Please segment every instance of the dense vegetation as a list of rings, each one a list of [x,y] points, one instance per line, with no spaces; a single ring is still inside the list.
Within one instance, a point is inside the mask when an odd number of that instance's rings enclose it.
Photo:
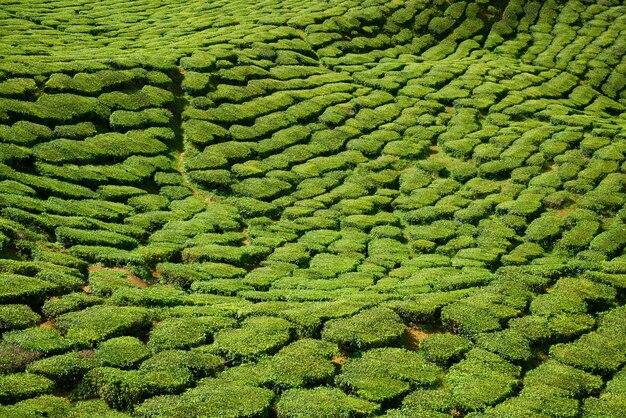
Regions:
[[[0,8],[0,417],[327,417],[621,417],[626,409],[626,10],[621,0],[397,0],[137,1],[12,0]]]

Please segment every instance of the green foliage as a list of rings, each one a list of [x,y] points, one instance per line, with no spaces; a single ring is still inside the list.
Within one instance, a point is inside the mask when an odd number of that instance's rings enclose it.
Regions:
[[[118,337],[107,340],[101,343],[95,351],[95,359],[100,365],[108,367],[116,367],[122,369],[134,368],[140,362],[149,356],[149,350],[140,340],[134,337]]]
[[[64,227],[59,227],[56,231],[57,240],[67,247],[70,247],[74,245],[108,245],[122,249],[132,249],[138,245],[137,240],[115,232],[94,230],[89,231]]]
[[[113,368],[101,367],[93,369],[87,373],[81,383],[80,391],[86,395],[97,396],[104,400],[113,408],[123,410],[131,408],[132,406],[151,394],[151,382],[144,380],[145,376],[140,371],[125,371]]]
[[[290,341],[293,328],[292,324],[284,319],[271,317],[250,317],[242,322],[240,328],[222,330],[215,335],[212,350],[225,358],[228,362],[238,363],[257,359],[263,355],[275,352]]]
[[[49,395],[42,395],[37,397],[21,401],[13,405],[0,407],[0,415],[12,418],[25,417],[38,417],[42,416],[54,418],[66,417],[70,410],[70,404],[68,400],[61,397]]]
[[[57,355],[38,360],[28,365],[26,370],[30,373],[33,373],[44,376],[55,381],[61,386],[69,387],[82,378],[85,373],[99,364],[91,351],[82,351],[80,352],[70,352],[65,354]]]
[[[72,418],[86,418],[94,416],[97,416],[105,418],[128,418],[130,415],[117,411],[111,408],[101,399],[92,399],[94,400],[79,401],[73,404],[70,412],[69,413]]]
[[[23,371],[28,364],[36,360],[42,356],[41,353],[29,350],[16,345],[3,343],[0,346],[0,373],[5,374],[14,373],[19,371]]]
[[[0,329],[3,331],[26,328],[34,326],[40,322],[40,316],[32,310],[29,306],[20,304],[6,304],[1,306],[0,307]]]
[[[206,342],[207,338],[222,329],[232,327],[237,324],[233,319],[229,318],[215,317],[201,317],[195,318],[169,318],[157,324],[151,331],[148,346],[154,353],[166,349],[182,349],[197,346]]]
[[[0,405],[0,417],[155,417],[289,417],[538,417],[621,416],[625,407],[622,370],[626,361],[624,314],[626,221],[624,112],[626,108],[623,5],[618,1],[411,1],[207,2],[187,0],[162,8],[155,2],[40,2],[4,1],[0,17],[0,242],[0,372],[9,389],[19,391],[41,376],[51,380]]]
[[[2,341],[7,344],[15,345],[21,348],[46,355],[62,353],[71,349],[77,344],[69,338],[64,338],[58,330],[51,328],[40,327],[38,328],[29,328],[22,330],[11,331],[4,334]]]
[[[373,308],[361,312],[349,318],[336,319],[328,321],[325,325],[322,334],[322,338],[329,341],[337,343],[342,350],[358,350],[373,347],[377,347],[391,345],[399,340],[403,334],[405,328],[401,321],[399,316],[394,312],[385,308]]]
[[[360,358],[351,359],[342,364],[342,372],[335,380],[339,386],[353,392],[360,397],[373,402],[383,402],[395,399],[413,389],[420,387],[430,387],[436,385],[440,377],[440,368],[428,363],[421,354],[398,348],[379,348],[365,352]]]
[[[114,337],[129,333],[134,334],[139,334],[151,325],[151,314],[146,308],[132,307],[100,306],[92,306],[78,312],[72,312],[64,314],[58,317],[55,324],[66,333],[67,338],[80,344],[90,345]]]
[[[17,303],[21,302],[35,304],[43,300],[44,296],[56,294],[62,288],[58,284],[52,283],[39,279],[16,274],[6,274],[0,273],[0,301],[3,303]]]
[[[310,387],[325,383],[330,383],[335,373],[335,367],[330,360],[338,351],[337,346],[331,343],[310,339],[301,339],[283,347],[275,356],[263,358],[256,364],[247,363],[228,369],[217,377],[221,380],[259,386],[271,386],[278,390],[303,387]]]
[[[448,365],[461,359],[464,354],[472,348],[472,342],[464,337],[452,334],[435,333],[430,335],[419,344],[419,349],[423,352],[426,359],[444,366]]]
[[[267,416],[274,393],[266,389],[207,379],[201,382],[199,386],[186,392],[179,396],[160,396],[147,400],[136,408],[136,415],[140,417],[165,417],[180,418],[194,416],[223,416],[238,418]]]
[[[123,286],[112,293],[109,301],[115,304],[123,306],[165,307],[181,305],[186,303],[185,299],[186,295],[183,291],[169,287],[158,285],[141,288]]]
[[[579,398],[588,396],[599,391],[603,384],[601,378],[573,367],[562,364],[555,360],[549,360],[526,374],[524,381],[526,386],[531,387],[544,385],[560,389],[563,394],[570,397]]]
[[[465,410],[472,411],[481,410],[488,406],[498,403],[513,394],[519,382],[517,378],[520,372],[519,368],[505,361],[495,354],[476,348],[467,353],[465,359],[451,367],[446,377],[446,382],[449,386],[456,404]]]
[[[45,377],[29,373],[16,373],[14,374],[0,376],[0,402],[4,404],[9,403],[13,403],[28,398],[53,392],[54,386],[54,382]]]
[[[477,337],[476,342],[478,346],[495,353],[508,360],[517,363],[523,363],[527,361],[531,358],[532,354],[529,342],[523,335],[509,330],[504,330],[480,335]]]
[[[357,417],[370,416],[377,412],[379,408],[377,404],[360,399],[356,397],[350,396],[337,389],[331,388],[320,387],[312,389],[292,389],[284,393],[281,397],[277,405],[277,416],[281,418],[294,417],[302,418],[322,416],[331,418],[337,418],[345,416],[352,416]]]
[[[553,357],[563,363],[578,367],[595,373],[606,374],[615,372],[623,362],[626,357],[626,346],[621,338],[625,333],[626,322],[622,317],[624,308],[615,308],[607,313],[596,331],[584,335],[572,343],[558,344],[551,347],[550,352]]]

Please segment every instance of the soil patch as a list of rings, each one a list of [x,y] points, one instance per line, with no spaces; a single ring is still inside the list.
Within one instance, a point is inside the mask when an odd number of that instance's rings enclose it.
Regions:
[[[415,326],[410,326],[405,329],[405,336],[406,348],[410,350],[417,350],[420,343],[431,335],[435,334],[448,333],[448,331],[437,327],[428,327],[430,328]]]

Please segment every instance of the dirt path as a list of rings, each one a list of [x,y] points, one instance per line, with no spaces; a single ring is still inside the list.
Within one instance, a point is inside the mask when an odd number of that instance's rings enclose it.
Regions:
[[[182,180],[182,185],[186,188],[190,190],[193,196],[198,196],[202,197],[207,205],[210,205],[214,203],[212,197],[192,184],[189,180],[188,175],[184,167],[184,157],[186,153],[185,151],[181,151],[176,158],[175,170],[181,174]]]
[[[421,327],[415,326],[408,326],[405,331],[405,336],[407,349],[412,350],[417,350],[420,343],[431,335],[436,334],[447,333],[447,331],[439,328],[425,329]]]

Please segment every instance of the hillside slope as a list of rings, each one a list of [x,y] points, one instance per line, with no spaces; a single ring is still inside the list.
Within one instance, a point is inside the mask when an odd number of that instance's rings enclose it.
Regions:
[[[145,417],[619,417],[626,405],[626,209],[626,7],[618,0],[410,1],[153,1],[11,0],[0,6],[0,407],[0,416]]]

